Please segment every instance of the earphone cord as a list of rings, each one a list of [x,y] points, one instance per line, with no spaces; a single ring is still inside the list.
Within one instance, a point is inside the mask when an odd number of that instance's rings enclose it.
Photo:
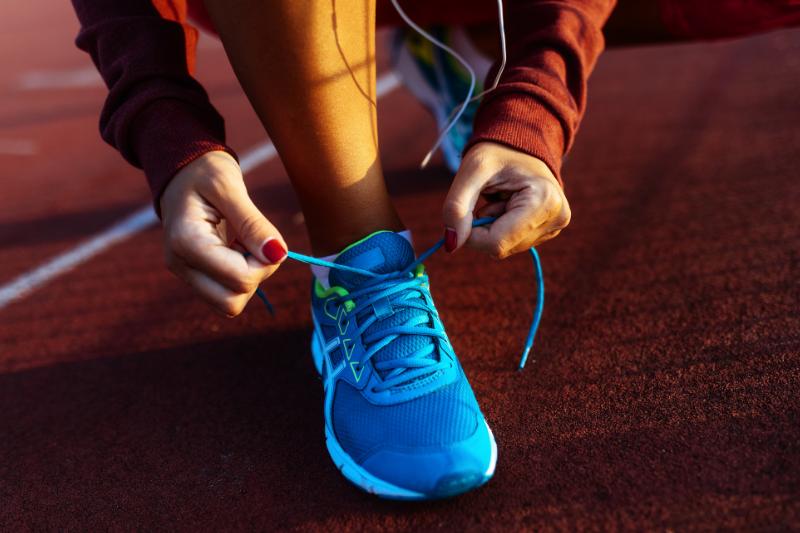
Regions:
[[[460,119],[469,104],[481,98],[486,94],[496,88],[505,69],[507,60],[507,55],[503,8],[503,0],[497,0],[499,29],[500,34],[501,56],[500,64],[491,86],[477,95],[473,95],[476,83],[476,77],[474,69],[458,52],[434,37],[411,19],[401,7],[398,0],[391,0],[395,9],[405,23],[434,45],[451,55],[455,59],[466,69],[470,77],[470,84],[469,89],[462,103],[451,112],[447,126],[440,132],[435,143],[422,160],[419,168],[425,168],[435,152],[439,147],[448,133]]]

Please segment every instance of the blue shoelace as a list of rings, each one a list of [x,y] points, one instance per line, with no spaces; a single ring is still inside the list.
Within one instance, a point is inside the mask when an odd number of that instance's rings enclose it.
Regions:
[[[364,317],[355,332],[361,337],[366,350],[359,364],[359,368],[401,335],[422,335],[434,339],[447,340],[435,309],[427,303],[431,298],[427,290],[428,276],[407,268],[402,271],[373,276],[358,289],[345,295],[332,298],[334,305],[349,301],[354,302],[353,316]],[[420,348],[399,358],[383,361],[373,361],[374,368],[384,375],[382,383],[374,388],[374,392],[379,392],[409,383],[445,368],[449,363],[445,358],[433,359],[429,357],[436,349],[436,343],[428,343]],[[410,309],[417,310],[402,324],[369,332],[370,327],[376,322],[386,317],[374,312],[375,307],[391,308],[392,313]],[[368,271],[353,268],[351,271],[361,274]],[[429,325],[433,316],[433,327]]]
[[[288,251],[288,257],[297,261],[361,275],[371,279],[358,289],[339,299],[354,301],[356,314],[385,298],[400,306],[417,309],[421,312],[402,325],[383,329],[377,334],[366,335],[362,340],[367,349],[361,362],[362,366],[380,350],[401,335],[422,335],[446,340],[443,328],[427,327],[431,315],[438,321],[438,313],[426,303],[426,299],[418,297],[420,292],[427,291],[427,274],[415,275],[416,268],[444,245],[444,239],[440,239],[413,262],[401,271],[381,274],[367,270],[326,261],[292,251]],[[387,389],[434,372],[448,363],[429,358],[435,347],[432,343],[402,358],[373,363],[377,370],[387,372],[381,389]],[[529,251],[534,264],[537,288],[534,313],[518,368],[523,370],[531,350],[540,322],[544,305],[544,283],[540,257],[532,246]],[[360,336],[379,318],[373,315],[365,320],[356,331]],[[495,217],[485,217],[473,221],[473,228],[494,222]],[[259,288],[256,292],[271,314],[273,309],[264,292]]]

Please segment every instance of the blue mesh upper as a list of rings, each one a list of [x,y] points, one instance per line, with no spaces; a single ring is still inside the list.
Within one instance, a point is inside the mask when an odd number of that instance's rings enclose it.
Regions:
[[[345,382],[338,381],[333,404],[333,425],[338,441],[346,452],[357,461],[361,461],[367,453],[384,444],[391,443],[395,447],[446,446],[468,438],[476,431],[480,412],[476,399],[463,373],[458,381],[416,399],[393,405],[375,405],[367,401],[359,392]]]
[[[456,382],[436,388],[435,383],[442,373],[438,371],[397,387],[396,391],[407,393],[419,388],[433,385],[433,390],[419,397],[388,405],[376,405],[367,400],[362,393],[343,380],[337,381],[332,406],[332,426],[340,445],[356,461],[363,461],[368,454],[388,444],[397,449],[424,447],[448,446],[469,438],[475,433],[481,420],[480,409],[465,376],[459,369]],[[400,235],[390,232],[380,232],[357,244],[339,255],[335,263],[366,269],[378,273],[388,273],[401,271],[414,261],[414,252],[409,242]],[[440,342],[427,335],[401,335],[373,356],[372,361],[385,361],[407,356],[428,344]],[[428,325],[433,326],[429,313],[421,310],[394,306],[394,313],[376,322],[364,332],[365,336],[405,323],[416,314],[425,313],[428,320]],[[371,278],[355,273],[332,269],[329,276],[331,286],[338,285],[352,292],[358,289]],[[373,312],[371,307],[364,307],[356,316],[357,323],[363,323]],[[336,365],[343,358],[339,348],[331,353],[332,364]],[[329,339],[337,333],[326,327],[322,333]],[[427,357],[438,359],[442,356],[438,349]],[[417,292],[409,291],[409,297],[423,298]]]

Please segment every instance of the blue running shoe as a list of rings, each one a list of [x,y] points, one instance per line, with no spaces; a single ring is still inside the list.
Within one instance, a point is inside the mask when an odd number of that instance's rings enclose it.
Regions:
[[[453,57],[413,30],[401,29],[396,30],[392,39],[391,58],[394,69],[406,87],[432,114],[440,131],[446,127],[456,111],[462,104],[470,86],[470,77],[468,71]],[[474,100],[467,107],[464,113],[447,134],[440,145],[448,169],[455,174],[459,168],[463,151],[472,134],[474,119],[479,102]],[[491,62],[480,55],[469,42],[464,31],[459,28],[437,26],[426,29],[432,36],[465,56],[476,70],[477,77],[474,95],[483,91],[483,77],[488,71]]]
[[[450,497],[483,485],[495,473],[497,446],[446,333],[432,299],[424,266],[416,260],[410,242],[394,232],[382,231],[373,234],[343,250],[331,270],[328,290],[315,280],[312,287],[313,359],[324,385],[324,409],[326,442],[331,458],[346,478],[366,491],[386,498],[416,500]]]

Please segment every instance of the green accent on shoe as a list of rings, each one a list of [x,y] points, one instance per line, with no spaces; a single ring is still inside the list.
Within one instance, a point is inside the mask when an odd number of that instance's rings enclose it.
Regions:
[[[347,290],[339,286],[333,286],[327,289],[325,289],[319,280],[315,279],[314,287],[315,293],[318,298],[325,299],[331,296],[345,297],[350,293]],[[356,305],[350,300],[344,302],[346,312],[351,312]]]
[[[355,346],[355,344],[352,339],[346,338],[342,340],[342,342],[344,349],[346,358],[349,362],[351,360],[353,351]]]
[[[347,296],[349,292],[341,286],[335,286],[325,289],[319,281],[315,279],[314,287],[315,293],[318,298],[324,299],[330,296],[335,295],[341,297]],[[395,233],[389,230],[378,230],[351,244],[341,250],[340,254],[360,244],[378,234],[383,233]],[[350,312],[354,309],[355,305],[350,299],[344,302],[346,312]],[[415,276],[418,277],[424,274],[424,267],[421,263],[415,270]]]
[[[341,254],[354,247],[362,243],[376,235],[382,233],[394,233],[389,230],[380,230],[372,233],[347,246],[341,250],[340,254]]]
[[[356,361],[352,361],[349,365],[356,381],[358,383],[363,373],[364,368]],[[356,370],[357,366],[359,369],[358,373]]]

